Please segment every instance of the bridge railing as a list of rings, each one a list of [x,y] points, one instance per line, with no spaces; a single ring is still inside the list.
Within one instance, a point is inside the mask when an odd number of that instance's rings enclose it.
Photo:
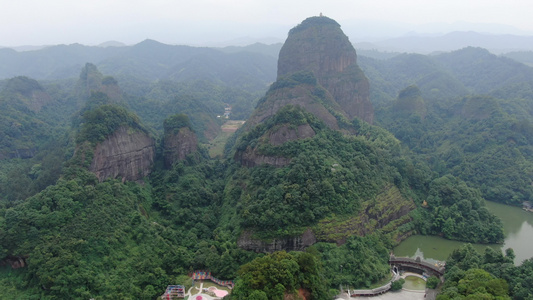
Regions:
[[[427,262],[410,258],[402,257],[397,257],[391,256],[389,260],[389,263],[393,264],[394,263],[400,263],[411,265],[417,267],[424,267],[437,273],[441,275],[444,274],[445,268],[444,266],[436,266]]]

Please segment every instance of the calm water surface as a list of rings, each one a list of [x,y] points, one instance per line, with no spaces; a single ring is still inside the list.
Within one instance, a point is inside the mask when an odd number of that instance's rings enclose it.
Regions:
[[[426,281],[418,277],[414,276],[406,276],[404,286],[402,287],[410,290],[424,290],[426,286]]]
[[[533,213],[527,212],[520,208],[487,201],[486,205],[488,209],[502,220],[504,227],[505,240],[503,245],[489,245],[473,244],[477,250],[482,252],[487,247],[503,251],[508,248],[513,248],[516,256],[515,260],[515,264],[520,264],[523,260],[533,257]],[[465,243],[462,242],[452,241],[437,237],[416,235],[410,237],[404,241],[394,249],[395,255],[413,257],[419,256],[429,260],[445,260],[451,252]]]

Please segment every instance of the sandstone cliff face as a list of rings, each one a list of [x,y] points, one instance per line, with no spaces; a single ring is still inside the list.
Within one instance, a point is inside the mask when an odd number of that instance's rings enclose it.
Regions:
[[[253,167],[258,166],[264,164],[271,165],[277,167],[282,167],[290,164],[290,159],[285,157],[279,156],[270,156],[259,154],[256,149],[247,148],[244,152],[237,152],[235,156],[235,160],[239,161],[243,166],[248,167]]]
[[[313,72],[319,84],[325,88],[342,108],[344,112],[349,118],[358,117],[369,123],[373,122],[373,108],[369,98],[369,81],[357,64],[357,57],[356,52],[346,35],[342,31],[339,24],[333,20],[326,17],[312,17],[305,20],[299,25],[291,30],[287,39],[280,52],[278,63],[278,79],[296,72],[304,70]]]
[[[303,139],[312,137],[316,134],[309,124],[304,124],[293,128],[287,125],[282,126],[269,134],[269,140],[272,145],[277,146],[284,144],[285,142],[299,139]]]
[[[121,178],[128,181],[139,181],[150,173],[154,159],[155,151],[155,142],[148,134],[125,127],[121,127],[105,140],[97,145],[94,151],[93,159],[89,169],[91,172],[95,173],[100,181],[110,178]]]
[[[196,134],[187,127],[182,127],[176,134],[170,133],[166,134],[164,140],[164,154],[165,166],[168,168],[172,167],[173,164],[178,161],[183,160],[190,154],[196,152],[198,149],[198,140]]]
[[[277,238],[270,241],[264,241],[252,238],[253,233],[249,231],[244,232],[239,238],[237,245],[241,248],[246,250],[265,253],[269,253],[282,250],[289,251],[301,251],[317,242],[316,238],[311,230],[307,229],[302,235],[294,237],[281,238]]]

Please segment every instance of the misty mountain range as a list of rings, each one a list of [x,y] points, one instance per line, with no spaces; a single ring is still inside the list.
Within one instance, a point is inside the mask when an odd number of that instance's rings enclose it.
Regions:
[[[167,45],[151,40],[146,40],[133,46],[115,47],[108,47],[86,46],[78,44],[52,46],[40,50],[20,52],[6,48],[0,50],[0,78],[4,79],[22,75],[41,80],[53,80],[67,78],[77,78],[82,67],[88,62],[94,63],[103,73],[112,74],[118,78],[129,77],[150,81],[159,80],[173,80],[178,81],[200,79],[212,81],[249,90],[266,87],[275,77],[277,56],[257,53],[263,51],[268,51],[269,46],[260,47],[262,50],[246,51],[254,47],[243,47],[238,54],[230,49],[226,52],[213,48]],[[274,52],[279,50],[279,46],[274,46]],[[253,68],[248,67],[253,64]]]
[[[447,52],[463,48],[468,46],[485,48],[496,54],[501,54],[514,51],[528,51],[533,50],[533,36],[523,36],[506,34],[502,35],[485,34],[471,31],[467,32],[462,32],[458,31],[438,36],[407,36],[384,40],[372,43],[367,43],[363,42],[355,44],[356,49],[375,49],[380,51],[395,52],[411,52],[423,54],[429,54],[435,52]]]
[[[383,52],[402,52],[428,54],[435,52],[445,52],[460,49],[468,46],[485,48],[496,54],[501,54],[516,51],[533,51],[533,36],[522,34],[496,33],[488,33],[484,31],[452,31],[444,34],[440,33],[428,33],[424,34],[412,31],[393,37],[379,37],[361,36],[361,29],[353,25],[348,27],[351,32],[350,38],[357,50],[377,50]],[[203,45],[212,48],[223,49],[235,47],[243,47],[257,43],[270,45],[277,44],[282,44],[283,38],[271,37],[256,38],[247,36],[217,43]],[[52,45],[28,45],[12,47],[4,47],[0,45],[0,49],[9,48],[19,52],[42,50],[43,49],[53,47]],[[108,41],[92,46],[102,48],[131,46],[118,41]]]
[[[172,79],[176,80],[189,79],[183,76],[192,76],[192,78],[219,77],[224,81],[230,80],[237,81],[241,80],[223,75],[223,65],[231,64],[233,68],[238,68],[250,60],[260,64],[254,69],[259,73],[249,77],[259,80],[258,85],[264,85],[272,81],[275,71],[276,59],[283,43],[275,43],[268,45],[264,43],[257,43],[246,46],[231,46],[216,48],[169,45],[150,40],[146,40],[130,47],[115,41],[108,41],[96,46],[87,46],[79,44],[47,46],[24,46],[12,48],[0,48],[0,80],[24,74],[33,78],[50,80],[77,77],[80,69],[87,62],[95,63],[104,72],[119,76],[144,71],[143,77],[148,77],[152,80],[159,79]],[[460,49],[471,46],[484,48],[495,54],[506,56],[529,65],[533,64],[533,36],[484,34],[476,32],[458,32],[437,36],[429,36],[413,35],[372,42],[354,42],[355,47],[360,55],[381,59],[390,58],[400,53],[436,54]],[[141,69],[145,64],[140,62],[150,63],[154,69]],[[193,73],[183,72],[184,68],[197,68]],[[236,53],[241,53],[237,60]],[[270,38],[269,43],[275,42]],[[251,43],[253,39],[246,39]],[[199,65],[210,66],[204,68]],[[246,53],[243,58],[242,53]]]

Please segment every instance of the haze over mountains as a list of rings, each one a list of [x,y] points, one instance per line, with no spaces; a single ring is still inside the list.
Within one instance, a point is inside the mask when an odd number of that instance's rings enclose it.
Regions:
[[[512,51],[524,51],[533,50],[532,41],[533,31],[521,29],[514,26],[502,24],[496,18],[490,23],[457,21],[451,22],[436,21],[429,23],[413,23],[388,20],[383,21],[352,17],[338,20],[344,32],[356,46],[356,49],[376,49],[381,51],[410,52],[426,54],[437,51],[448,51],[455,50],[469,46],[485,48],[494,53],[499,54]],[[136,39],[131,38],[137,34],[121,34],[117,31],[112,35],[100,35],[104,40],[89,42],[81,35],[78,40],[67,39],[60,43],[32,44],[28,43],[20,44],[7,44],[0,42],[0,48],[7,47],[20,51],[37,50],[57,44],[65,44],[80,43],[85,45],[105,47],[114,46],[135,45],[148,38],[172,45],[186,45],[198,47],[215,47],[244,46],[256,43],[269,44],[281,43],[285,40],[287,31],[292,25],[281,25],[277,23],[244,26],[230,21],[226,22],[207,22],[191,21],[190,23],[180,22],[178,28],[187,27],[188,30],[176,30],[170,35],[161,35],[157,30],[151,34],[147,33]],[[152,29],[161,29],[159,24]]]
[[[335,19],[318,16],[308,18],[289,31],[285,43],[214,48],[170,45],[149,39],[131,46],[107,42],[104,46],[61,45],[23,52],[0,48],[0,299],[110,299],[114,298],[153,299],[159,296],[168,284],[192,284],[187,274],[194,270],[210,270],[217,278],[237,280],[231,299],[333,299],[340,285],[366,289],[390,275],[389,255],[392,247],[413,234],[430,235],[472,243],[501,243],[505,237],[501,221],[484,206],[485,199],[514,205],[533,200],[533,68],[516,60],[528,61],[530,52],[513,52],[513,60],[476,46],[428,55],[355,49]],[[527,300],[532,286],[533,260],[514,267],[512,250],[504,253],[488,250],[483,259],[452,269],[447,281],[461,280],[469,268],[484,268],[501,286],[497,293]],[[231,136],[223,134],[227,120],[246,123]],[[212,155],[215,142],[225,145]],[[461,252],[451,260],[461,261]]]
[[[468,46],[485,48],[496,54],[500,54],[515,51],[529,51],[533,50],[533,36],[526,36],[506,34],[489,34],[470,31],[456,31],[441,35],[430,35],[432,36],[412,34],[389,39],[379,40],[371,43],[363,42],[359,42],[355,44],[358,49],[375,49],[380,51],[395,52],[411,52],[425,54],[429,54],[435,52],[446,52],[460,49]]]

